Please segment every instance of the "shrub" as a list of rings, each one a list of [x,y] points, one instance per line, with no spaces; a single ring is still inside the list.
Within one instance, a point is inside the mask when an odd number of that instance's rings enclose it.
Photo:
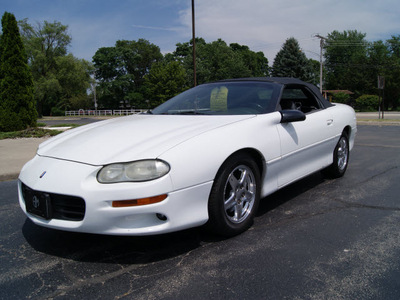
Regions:
[[[52,107],[51,110],[51,116],[65,116],[65,111],[57,107]]]
[[[342,103],[347,104],[350,102],[350,95],[342,92],[336,94],[334,94],[332,98],[332,102],[338,103]]]
[[[356,109],[360,111],[368,112],[373,111],[377,111],[378,109],[379,101],[379,97],[375,95],[363,95],[356,99]]]

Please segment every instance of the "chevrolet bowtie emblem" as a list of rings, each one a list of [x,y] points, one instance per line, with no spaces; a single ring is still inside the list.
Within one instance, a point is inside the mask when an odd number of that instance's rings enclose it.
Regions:
[[[39,199],[35,196],[33,196],[32,203],[33,206],[35,206],[33,207],[37,209],[40,205],[40,203]]]

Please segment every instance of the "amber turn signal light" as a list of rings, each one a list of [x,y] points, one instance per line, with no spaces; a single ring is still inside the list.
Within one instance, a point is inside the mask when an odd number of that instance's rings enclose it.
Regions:
[[[127,200],[113,201],[112,203],[112,207],[128,207],[145,205],[157,203],[162,201],[166,199],[168,195],[166,194],[165,194],[157,196],[144,198],[139,199]]]

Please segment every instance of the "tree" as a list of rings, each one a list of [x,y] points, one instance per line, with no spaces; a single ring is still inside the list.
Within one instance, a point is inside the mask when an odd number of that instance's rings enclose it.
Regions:
[[[369,45],[365,38],[366,35],[355,30],[341,32],[335,31],[329,34],[324,46],[325,50],[325,66],[327,73],[326,79],[327,83],[327,89],[332,89],[349,90],[359,95],[361,94],[363,90],[370,89],[372,88],[370,78],[371,77],[365,74],[368,67],[367,54],[367,50]]]
[[[309,81],[311,83],[317,86],[321,85],[320,84],[320,62],[311,58],[310,57],[309,62],[311,70],[311,75]]]
[[[296,39],[292,37],[286,40],[281,49],[277,54],[274,60],[272,71],[272,75],[278,77],[293,77],[301,79],[305,81],[311,81],[313,77],[313,71],[312,66],[310,62],[307,58],[305,54],[301,50],[299,44]]]
[[[109,108],[130,107],[134,106],[138,107],[144,105],[145,98],[144,81],[144,77],[148,74],[153,62],[161,61],[163,57],[158,46],[151,44],[148,40],[140,39],[137,41],[117,41],[115,47],[105,47],[98,49],[93,58],[95,69],[95,77],[99,83],[97,91],[100,105]]]
[[[163,102],[193,85],[193,55],[191,42],[178,44],[174,53],[167,54],[163,57],[158,47],[143,39],[136,41],[117,41],[115,47],[105,47],[98,49],[93,58],[95,69],[95,76],[98,81],[97,95],[101,106],[109,108],[154,106]],[[235,44],[229,46],[221,39],[207,44],[203,38],[196,38],[196,50],[197,82],[201,83],[223,79],[232,78],[258,76],[268,76],[268,61],[262,52],[255,53],[246,46]]]
[[[0,40],[0,119],[0,131],[12,131],[25,129],[28,126],[36,126],[36,122],[37,116],[35,107],[33,82],[31,73],[27,64],[27,59],[24,47],[18,28],[17,22],[13,14],[5,12],[1,20],[3,33]]]
[[[399,106],[400,94],[400,36],[394,36],[385,42],[380,40],[372,42],[365,41],[366,34],[354,30],[341,32],[335,31],[328,35],[328,39],[325,45],[325,65],[327,72],[327,85],[328,89],[334,89],[349,90],[355,93],[357,98],[363,94],[374,95],[378,95],[377,78],[382,75],[385,79],[385,108],[395,109]]]
[[[42,23],[38,23],[35,27],[29,24],[26,18],[18,23],[21,29],[24,42],[27,50],[28,58],[34,76],[46,76],[48,72],[50,72],[56,68],[56,58],[67,55],[67,48],[71,42],[72,38],[68,33],[68,26],[56,21],[52,23],[45,21]]]
[[[223,40],[219,39],[210,43],[206,43],[204,39],[200,38],[196,38],[196,68],[197,84],[224,79],[245,77],[268,76],[268,61],[262,52],[255,53],[246,46],[235,44],[227,45]],[[193,63],[192,40],[188,43],[178,43],[176,49],[173,55],[174,59],[183,63],[183,65],[187,72],[188,84],[193,87]]]
[[[75,58],[70,54],[68,54],[68,47],[72,39],[68,32],[68,26],[64,25],[59,22],[55,21],[51,23],[46,21],[39,23],[35,26],[30,25],[26,19],[19,22],[23,38],[27,51],[29,65],[33,75],[36,93],[35,98],[38,104],[38,109],[39,115],[49,115],[55,107],[61,110],[65,110],[73,106],[77,99],[83,99],[87,97],[86,90],[90,86],[92,67],[89,62]]]
[[[254,52],[250,50],[248,46],[237,44],[239,43],[231,43],[229,46],[233,51],[239,53],[245,65],[249,68],[252,77],[264,77],[269,76],[269,72],[268,59],[265,57],[263,52]]]
[[[388,62],[386,65],[387,74],[386,72],[385,77],[386,81],[385,86],[385,102],[390,108],[395,109],[400,109],[400,35],[396,36],[392,36],[392,38],[386,41],[386,44],[388,52]]]
[[[159,105],[169,99],[175,96],[183,91],[188,88],[186,78],[186,74],[185,70],[180,62],[176,61],[163,61],[161,62],[157,62],[153,64],[149,72],[145,77],[145,85],[147,89],[147,100],[149,100],[149,106],[154,107]]]
[[[198,70],[198,74],[199,83],[231,78],[250,77],[251,73],[250,69],[245,64],[242,58],[238,52],[233,51],[225,42],[220,39],[217,40],[208,44],[200,45],[197,53],[197,57],[200,61]]]
[[[65,111],[66,110],[72,108],[78,109],[82,108],[86,108],[88,107],[86,90],[90,87],[91,80],[90,75],[93,70],[92,64],[82,59],[75,58],[71,53],[65,56],[56,57],[56,68],[55,75],[59,84],[62,88],[58,94],[58,100],[57,107]]]
[[[400,35],[396,36],[392,36],[392,38],[388,40],[387,41],[388,48],[392,56],[397,57],[395,58],[400,58]]]

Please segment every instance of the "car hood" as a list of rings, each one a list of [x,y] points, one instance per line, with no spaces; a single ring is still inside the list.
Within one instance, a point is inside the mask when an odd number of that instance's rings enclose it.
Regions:
[[[219,127],[254,117],[254,115],[224,116],[194,116],[172,115],[133,115],[135,116],[122,117],[95,123],[70,130],[51,139],[41,144],[38,149],[38,155],[43,156],[95,165],[103,165],[113,163],[152,158],[156,158],[169,149],[196,136]]]

